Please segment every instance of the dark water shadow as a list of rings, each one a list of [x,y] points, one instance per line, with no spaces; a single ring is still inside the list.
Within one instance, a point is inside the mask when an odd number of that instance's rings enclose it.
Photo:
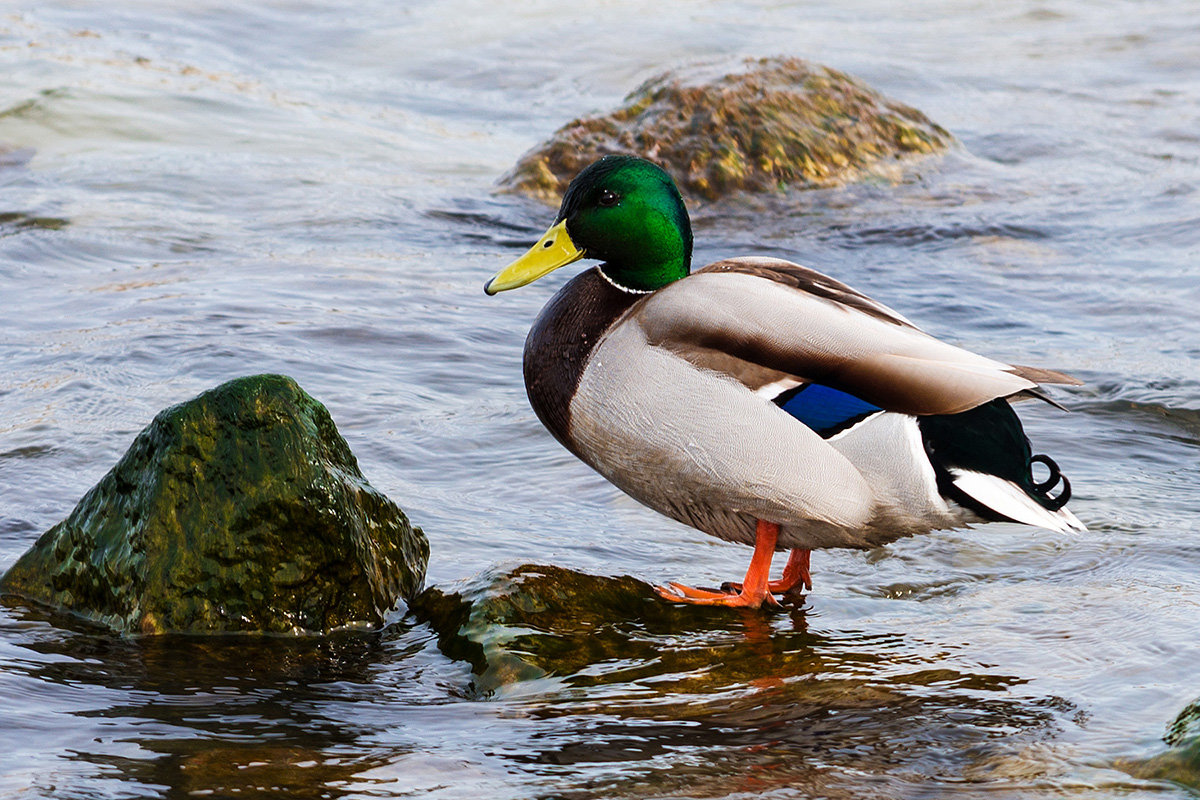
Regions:
[[[65,713],[77,719],[80,738],[63,743],[64,772],[80,776],[80,784],[97,791],[108,780],[120,796],[273,796],[337,798],[361,783],[354,776],[386,763],[396,752],[379,753],[359,743],[375,729],[326,712],[330,704],[370,702],[378,663],[411,654],[395,644],[402,634],[393,631],[389,647],[380,633],[348,633],[319,637],[291,637],[254,635],[118,637],[70,616],[14,606],[6,614],[4,639],[26,655],[5,659],[4,671],[47,698],[46,715]],[[54,791],[71,793],[73,786],[54,785]],[[78,700],[81,688],[88,699]]]

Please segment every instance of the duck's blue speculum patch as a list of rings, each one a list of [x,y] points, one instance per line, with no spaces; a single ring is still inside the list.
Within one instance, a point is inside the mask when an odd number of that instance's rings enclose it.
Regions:
[[[855,425],[883,409],[850,394],[818,384],[802,384],[779,395],[773,400],[778,406],[824,438],[828,438]]]

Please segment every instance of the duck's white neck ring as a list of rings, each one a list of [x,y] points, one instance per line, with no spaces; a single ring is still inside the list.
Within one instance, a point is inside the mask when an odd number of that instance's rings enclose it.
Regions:
[[[655,289],[636,289],[624,286],[618,283],[614,280],[604,271],[602,267],[596,267],[599,274],[611,285],[622,292],[640,295],[654,293]]]

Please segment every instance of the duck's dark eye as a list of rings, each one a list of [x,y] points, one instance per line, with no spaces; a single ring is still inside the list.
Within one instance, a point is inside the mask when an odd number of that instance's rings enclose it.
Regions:
[[[597,201],[600,206],[605,207],[612,207],[618,204],[620,199],[618,195],[610,190],[606,189],[600,193]]]

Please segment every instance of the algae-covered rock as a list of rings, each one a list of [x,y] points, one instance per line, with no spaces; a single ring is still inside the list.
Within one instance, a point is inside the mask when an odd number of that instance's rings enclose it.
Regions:
[[[1200,791],[1200,737],[1196,737],[1178,746],[1149,758],[1119,762],[1119,766],[1134,777],[1150,780],[1166,780]]]
[[[1185,708],[1168,727],[1164,740],[1171,748],[1146,759],[1121,759],[1116,765],[1135,777],[1151,780],[1166,780],[1200,791],[1200,699]]]
[[[730,656],[730,649],[739,650],[752,640],[753,647],[798,643],[789,635],[773,636],[767,616],[757,613],[740,616],[732,623],[728,609],[673,604],[660,599],[649,584],[628,576],[613,577],[592,575],[557,566],[526,564],[511,568],[497,567],[452,587],[431,587],[408,603],[411,611],[438,632],[440,649],[452,658],[470,663],[475,675],[471,691],[482,696],[519,683],[547,677],[561,678],[575,687],[632,680],[634,675],[599,665],[624,665],[641,674],[652,663],[651,674],[681,676],[677,682],[656,679],[664,691],[702,692],[710,680],[718,687],[762,677],[763,661]],[[819,668],[819,662],[806,662],[801,669]],[[813,637],[803,632],[798,637],[807,645]]]
[[[624,106],[608,115],[575,120],[557,131],[552,138],[525,155],[501,181],[501,190],[526,194],[555,205],[571,179],[595,159],[610,153],[633,153],[657,162],[673,175],[686,198],[711,200],[738,191],[775,191],[788,185],[806,188],[840,184],[896,163],[899,158],[943,150],[953,140],[949,133],[915,109],[889,99],[844,73],[794,58],[747,60],[739,71],[713,76],[711,68],[663,74],[631,93]]]
[[[121,632],[322,632],[349,626],[378,626],[399,600],[420,590],[428,555],[428,541],[395,504],[368,484],[325,408],[286,376],[265,375],[236,379],[159,413],[115,466],[83,498],[67,518],[44,534],[0,579],[0,592],[71,611]]]
[[[626,636],[612,636],[612,626],[630,618],[660,617],[672,609],[657,601],[651,586],[630,577],[612,578],[585,574],[555,566],[523,565],[509,571],[491,570],[448,591],[432,587],[411,601],[409,609],[439,632],[439,646],[448,656],[471,663],[476,675],[474,692],[485,695],[503,686],[552,674],[568,674],[619,653],[629,643]]]

